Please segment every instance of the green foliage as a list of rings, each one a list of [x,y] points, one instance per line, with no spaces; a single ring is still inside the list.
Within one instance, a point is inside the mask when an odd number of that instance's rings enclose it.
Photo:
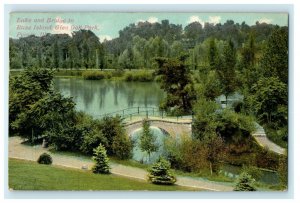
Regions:
[[[125,130],[123,126],[121,117],[117,116],[115,117],[104,117],[100,122],[100,128],[103,135],[107,140],[105,147],[107,150],[108,155],[116,155],[118,158],[123,159],[130,158],[131,156],[131,152],[133,147],[130,141],[127,137]]]
[[[191,113],[192,108],[192,104],[195,99],[194,87],[191,78],[190,72],[188,68],[184,63],[185,56],[178,59],[156,58],[156,60],[158,67],[155,72],[155,75],[160,76],[161,83],[161,87],[167,94],[167,98],[162,102],[161,107],[166,110],[174,113],[175,112],[180,115],[181,114],[186,114]]]
[[[174,175],[170,172],[170,163],[166,160],[161,157],[160,157],[156,163],[152,165],[151,169],[149,169],[149,173],[148,175],[149,181],[150,181],[155,184],[170,185],[175,183],[176,181],[176,179]]]
[[[286,155],[281,155],[279,159],[278,172],[279,178],[281,185],[283,185],[286,189],[288,185],[288,156]]]
[[[246,173],[250,175],[253,179],[257,181],[258,180],[262,177],[263,173],[262,170],[256,167],[252,166],[243,166],[242,171],[244,173]]]
[[[236,58],[236,49],[233,43],[230,39],[225,45],[223,52],[223,56],[219,65],[218,64],[217,73],[222,86],[222,93],[226,96],[226,100],[227,100],[227,96],[232,93],[237,89],[236,76],[235,72]]]
[[[164,147],[166,151],[167,157],[171,164],[172,168],[178,169],[184,171],[197,173],[204,172],[209,170],[209,161],[207,160],[208,150],[207,146],[199,140],[190,138],[185,135],[181,135],[181,139],[175,139],[171,137],[167,138],[164,142]]]
[[[123,134],[119,135],[118,135],[113,138],[112,147],[112,148],[114,155],[120,159],[124,160],[125,159],[130,159],[132,156],[132,151],[133,145],[127,135]]]
[[[265,50],[264,50],[261,64],[263,72],[265,77],[277,77],[281,80],[280,81],[286,84],[288,83],[288,31],[287,27],[281,27],[283,28],[276,27],[268,38]]]
[[[246,173],[241,173],[239,177],[235,187],[234,190],[235,191],[256,191],[256,189],[253,185],[255,181],[251,176],[252,175],[250,175]]]
[[[150,122],[148,120],[144,119],[142,124],[143,126],[143,131],[141,136],[140,137],[140,146],[141,151],[146,152],[148,153],[149,159],[150,161],[150,156],[152,152],[154,152],[158,150],[158,145],[156,143],[156,138],[151,131],[150,126]]]
[[[140,71],[134,71],[126,72],[124,76],[124,80],[129,82],[133,81],[146,82],[150,82],[154,80],[154,76],[153,76],[152,72],[144,70]]]
[[[37,161],[39,164],[43,164],[50,165],[52,164],[52,158],[49,154],[45,153],[44,153],[40,155]]]
[[[110,173],[109,160],[108,156],[107,158],[106,150],[104,146],[100,144],[97,148],[94,149],[94,154],[93,159],[95,162],[95,164],[92,169],[93,173],[97,173],[108,174]]]
[[[19,74],[15,76],[10,79],[9,94],[9,121],[10,131],[13,133],[18,133],[31,141],[32,137],[32,127],[35,127],[34,122],[39,119],[35,117],[35,120],[31,120],[30,115],[36,106],[35,103],[44,98],[47,94],[51,94],[52,90],[52,83],[53,73],[47,70],[41,69],[31,68],[33,69],[27,69]],[[38,137],[38,134],[33,135]],[[39,133],[39,128],[37,132]]]
[[[253,93],[253,98],[252,102],[253,108],[260,121],[270,124],[271,123],[275,123],[279,127],[286,126],[288,121],[287,110],[287,105],[288,89],[286,84],[280,81],[278,77],[272,77],[268,78],[261,78],[257,84],[253,85],[254,95]]]

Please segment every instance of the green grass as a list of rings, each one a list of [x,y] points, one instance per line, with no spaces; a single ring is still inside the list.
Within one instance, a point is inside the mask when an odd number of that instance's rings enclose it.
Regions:
[[[126,178],[124,177],[111,174],[110,175],[94,174],[90,171],[86,171],[82,170],[50,165],[41,165],[34,162],[15,159],[9,159],[9,188],[16,190],[138,190],[171,191],[176,191],[180,190],[189,191],[194,191],[194,188],[183,187],[175,185],[169,186],[155,185],[142,180]]]

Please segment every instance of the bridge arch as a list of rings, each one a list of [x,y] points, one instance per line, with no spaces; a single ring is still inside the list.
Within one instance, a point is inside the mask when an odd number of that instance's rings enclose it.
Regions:
[[[158,127],[159,128],[167,132],[170,136],[175,137],[176,137],[183,134],[186,135],[190,136],[191,134],[192,123],[190,122],[181,122],[171,121],[156,119],[148,119],[149,123],[150,121],[150,126]],[[142,124],[143,120],[139,120],[129,123],[125,124],[126,133],[130,136],[134,131],[140,128],[142,128]]]

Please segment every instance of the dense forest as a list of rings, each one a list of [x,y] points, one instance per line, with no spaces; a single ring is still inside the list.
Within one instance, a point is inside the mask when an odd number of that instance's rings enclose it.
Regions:
[[[99,39],[92,31],[84,30],[73,32],[71,36],[64,34],[49,34],[39,37],[33,35],[18,39],[10,39],[10,69],[16,69],[25,68],[34,66],[55,69],[140,69],[144,68],[149,69],[153,69],[154,57],[177,57],[183,53],[190,53],[186,63],[193,69],[199,69],[209,66],[209,54],[211,39],[215,39],[215,44],[216,48],[221,54],[225,41],[231,39],[238,52],[239,59],[250,36],[254,38],[256,57],[261,58],[261,51],[265,46],[267,38],[276,27],[275,25],[257,22],[256,25],[249,26],[245,23],[240,24],[230,20],[223,24],[215,24],[206,23],[203,25],[198,22],[191,23],[184,28],[180,25],[171,24],[168,20],[162,20],[161,23],[140,22],[136,24],[132,24],[119,31],[119,37],[111,40],[100,43]],[[287,33],[287,27],[283,27],[283,28]]]

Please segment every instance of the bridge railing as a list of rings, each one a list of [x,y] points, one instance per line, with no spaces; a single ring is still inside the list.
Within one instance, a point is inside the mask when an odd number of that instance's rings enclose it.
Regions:
[[[134,117],[138,116],[147,118],[152,117],[158,117],[161,119],[163,119],[167,117],[170,118],[174,118],[178,120],[179,118],[192,117],[193,117],[193,115],[189,116],[168,116],[166,112],[156,107],[141,107],[137,106],[139,107],[133,107],[127,108],[113,112],[105,114],[97,115],[96,117],[101,119],[101,118],[109,116],[119,116],[125,120],[130,119],[131,121]]]

